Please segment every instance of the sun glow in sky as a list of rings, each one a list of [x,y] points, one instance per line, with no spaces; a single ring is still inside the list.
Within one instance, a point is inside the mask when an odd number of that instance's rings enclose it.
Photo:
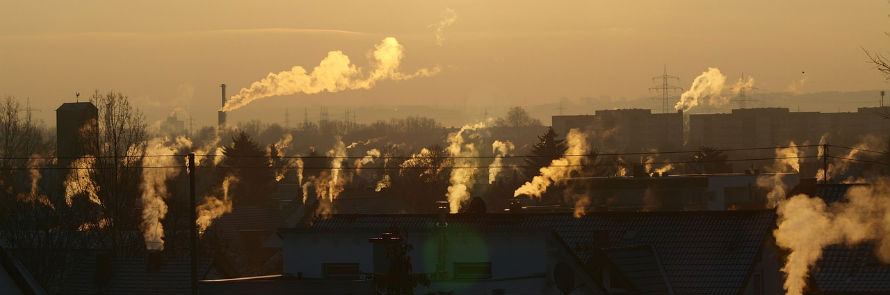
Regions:
[[[0,96],[29,97],[37,117],[53,123],[52,112],[61,102],[72,100],[75,91],[88,93],[97,88],[122,90],[155,121],[177,106],[192,112],[198,124],[212,124],[219,103],[218,84],[227,83],[233,92],[273,72],[284,71],[296,65],[312,68],[332,50],[342,50],[356,64],[366,69],[373,46],[386,37],[396,37],[404,47],[403,69],[407,71],[438,64],[443,70],[436,76],[405,81],[385,81],[369,90],[303,96],[295,95],[261,100],[231,115],[241,119],[262,118],[263,112],[284,106],[299,109],[307,105],[423,105],[476,108],[500,105],[530,105],[540,102],[554,102],[563,97],[636,98],[650,95],[651,77],[660,74],[665,63],[671,73],[681,77],[680,86],[687,87],[694,77],[709,67],[718,67],[734,82],[742,72],[753,75],[761,92],[787,91],[805,70],[808,76],[805,92],[887,89],[887,82],[867,63],[861,47],[888,53],[888,2],[875,0],[853,1],[610,1],[398,1],[157,1],[138,3],[114,1],[8,1],[0,4]],[[442,28],[435,26],[453,11],[454,21]]]

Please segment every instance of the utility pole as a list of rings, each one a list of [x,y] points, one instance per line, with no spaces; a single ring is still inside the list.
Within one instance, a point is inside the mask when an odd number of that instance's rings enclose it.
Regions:
[[[191,289],[193,295],[198,295],[198,289],[197,266],[198,262],[197,231],[196,219],[197,221],[196,211],[195,184],[195,154],[190,152],[187,156],[188,160],[189,187],[190,209],[190,217],[189,228],[191,243],[190,247],[191,251],[190,255],[191,261],[190,269]]]
[[[653,82],[657,84],[649,89],[650,91],[654,91],[659,94],[662,101],[662,113],[668,113],[670,101],[678,92],[683,91],[683,88],[670,84],[670,81],[673,80],[679,83],[679,77],[668,74],[666,70],[666,65],[665,64],[663,74],[652,78]]]
[[[827,184],[828,182],[829,155],[828,145],[829,144],[825,143],[822,145],[823,153],[823,183]]]

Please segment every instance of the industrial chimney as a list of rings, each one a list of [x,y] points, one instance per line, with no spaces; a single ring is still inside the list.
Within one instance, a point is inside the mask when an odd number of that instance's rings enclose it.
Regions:
[[[226,114],[224,111],[220,110],[219,112],[218,110],[218,127],[219,129],[223,129],[225,127],[226,123]],[[222,84],[220,85],[221,89],[221,107],[224,107],[226,103],[227,98],[226,97],[226,84]]]

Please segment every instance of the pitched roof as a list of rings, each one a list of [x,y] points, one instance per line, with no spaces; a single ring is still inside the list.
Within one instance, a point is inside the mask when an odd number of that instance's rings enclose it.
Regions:
[[[146,266],[146,259],[141,258],[116,259],[111,261],[110,278],[103,286],[97,285],[96,278],[98,263],[95,255],[84,259],[74,270],[67,274],[59,292],[65,294],[187,294],[191,294],[190,273],[190,262],[186,260],[165,260],[156,271],[149,271]],[[208,271],[210,264],[207,260],[199,263],[198,272],[200,277]]]
[[[749,270],[775,223],[776,216],[774,211],[714,211],[688,212],[614,212],[592,213],[578,219],[566,214],[523,214],[447,215],[448,224],[459,224],[481,230],[553,230],[562,238],[583,264],[600,248],[624,248],[649,246],[659,258],[667,278],[667,285],[671,286],[676,294],[735,294],[742,289]],[[334,215],[330,218],[318,220],[308,228],[281,229],[281,233],[296,232],[320,232],[345,231],[378,233],[389,230],[394,226],[406,232],[433,230],[436,225],[437,215]],[[594,238],[606,236],[609,240],[607,244]],[[620,257],[616,256],[617,260],[625,261]]]
[[[271,295],[274,294],[335,294],[339,295],[362,294],[376,294],[370,281],[323,280],[303,279],[298,279],[279,276],[264,276],[249,278],[244,278],[200,281],[199,285],[199,289],[202,294],[213,294],[217,295],[236,294],[240,295],[245,294]]]
[[[55,110],[58,111],[79,111],[90,110],[95,111],[97,110],[96,106],[91,103],[92,102],[77,102],[73,103],[63,103],[60,107]]]
[[[846,294],[850,293],[865,294],[885,294],[890,293],[890,265],[879,260],[874,253],[875,243],[863,243],[852,247],[841,245],[833,245],[825,248],[822,256],[812,271],[811,278],[819,292],[827,293],[837,293]]]
[[[641,245],[643,246],[604,249],[604,253],[613,264],[618,268],[625,278],[640,290],[652,294],[673,294],[662,265],[660,259],[651,245]]]

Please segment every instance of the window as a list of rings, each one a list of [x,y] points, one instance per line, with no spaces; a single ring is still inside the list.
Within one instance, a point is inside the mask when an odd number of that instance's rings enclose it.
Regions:
[[[492,277],[491,272],[491,262],[464,262],[462,263],[453,263],[454,271],[454,279],[488,279]]]
[[[324,279],[343,280],[356,280],[360,279],[360,271],[358,263],[323,263],[323,275]]]

